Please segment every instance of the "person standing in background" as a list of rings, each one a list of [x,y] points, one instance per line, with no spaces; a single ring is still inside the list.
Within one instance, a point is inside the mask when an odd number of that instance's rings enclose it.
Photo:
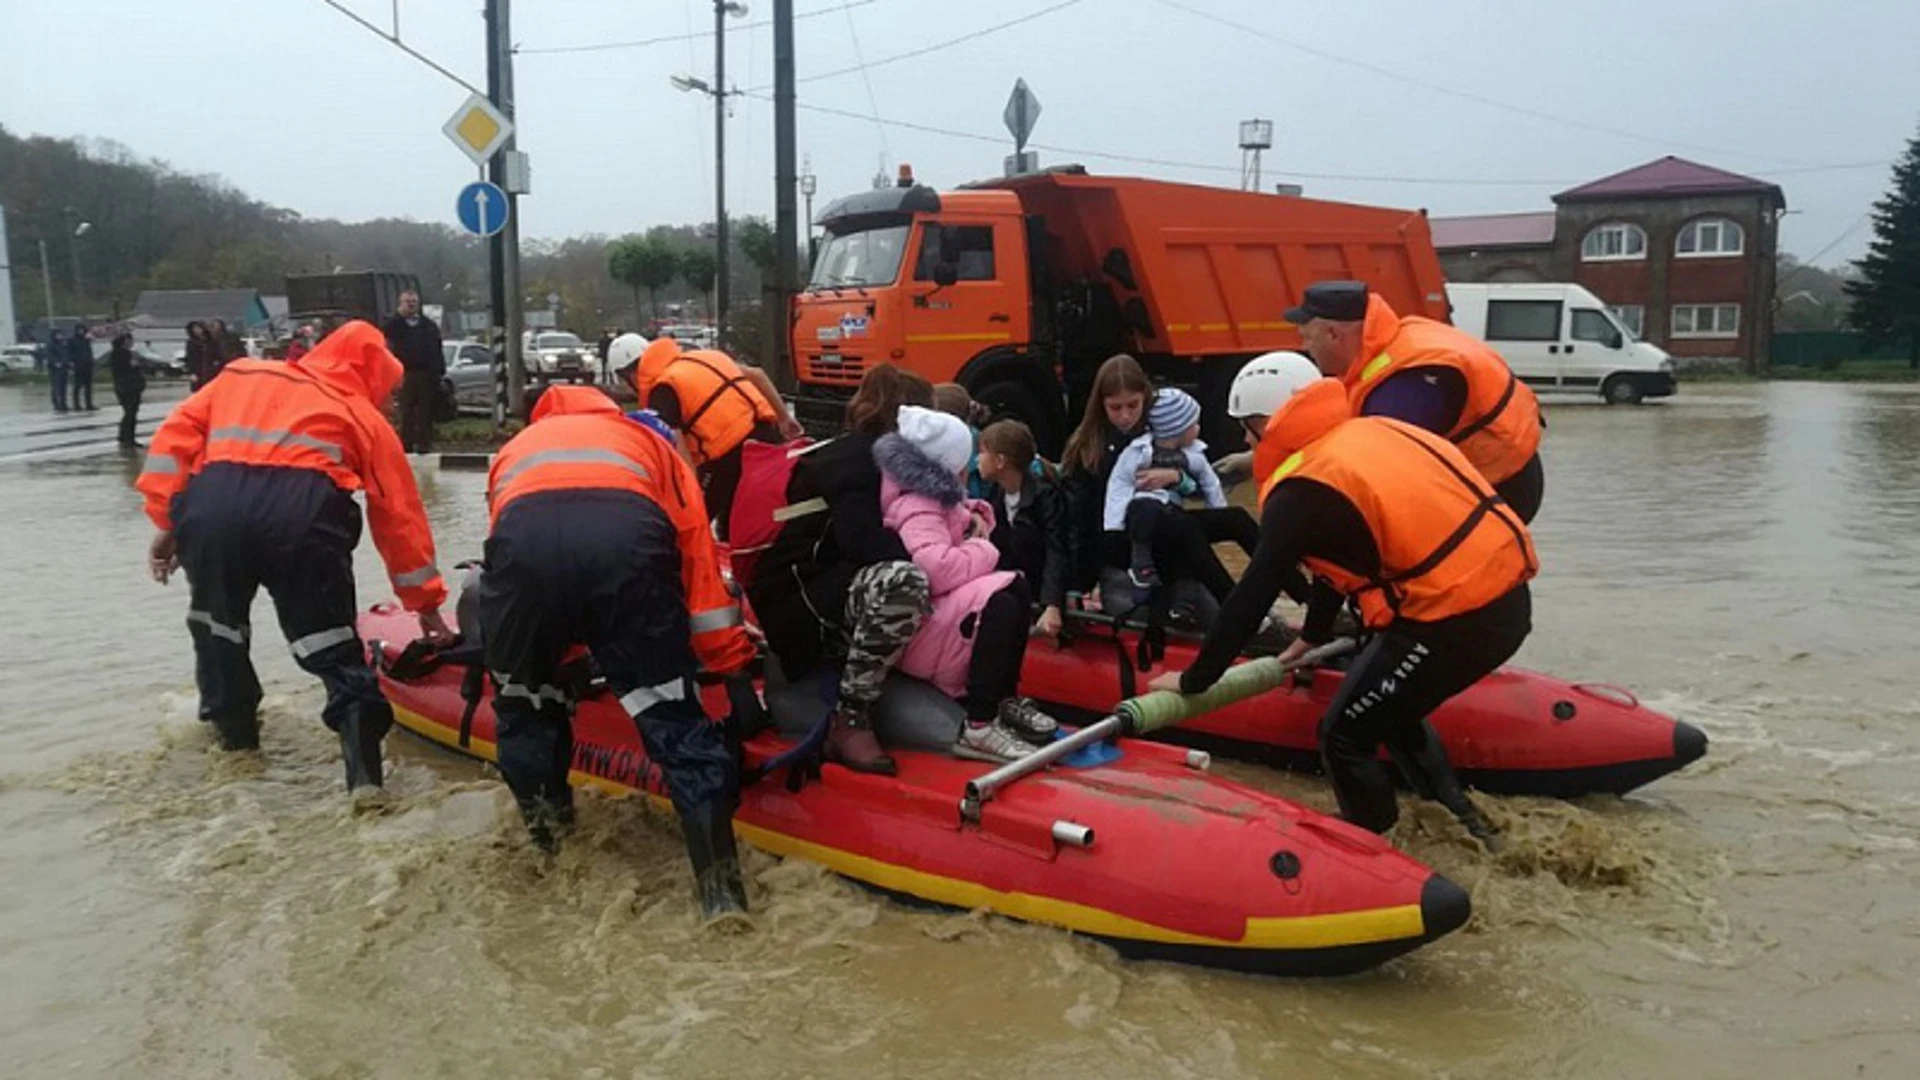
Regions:
[[[431,453],[434,440],[434,409],[445,364],[441,333],[436,324],[420,313],[420,297],[416,291],[408,290],[400,295],[396,314],[387,320],[382,328],[389,350],[403,363],[405,373],[399,396],[399,432],[408,453]]]
[[[50,335],[46,363],[53,406],[57,412],[66,412],[68,408],[67,397],[67,375],[69,363],[69,347],[66,335],[54,329]]]
[[[218,349],[206,325],[199,321],[191,321],[186,326],[187,337],[184,358],[191,380],[191,388],[196,391],[208,383],[219,370],[223,358],[217,355]]]
[[[83,324],[78,324],[68,342],[70,365],[71,409],[93,411],[96,407],[93,400],[94,359],[91,341],[87,329]]]
[[[121,333],[113,338],[108,358],[110,374],[115,397],[122,410],[118,433],[118,445],[124,449],[133,449],[138,447],[135,437],[138,410],[146,383],[144,373],[131,347],[131,334]]]
[[[216,355],[221,366],[232,360],[249,357],[249,352],[237,332],[229,328],[223,320],[214,320],[211,329],[211,336],[217,346]]]

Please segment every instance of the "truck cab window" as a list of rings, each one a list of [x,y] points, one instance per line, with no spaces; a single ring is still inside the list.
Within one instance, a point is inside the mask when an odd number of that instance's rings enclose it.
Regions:
[[[993,230],[991,226],[945,226],[929,222],[921,226],[921,243],[914,276],[915,281],[934,281],[934,268],[944,261],[955,265],[957,281],[990,281],[996,278],[993,244]]]
[[[843,233],[828,233],[816,260],[810,287],[817,289],[891,284],[897,276],[908,236],[909,225],[903,223],[884,225]]]

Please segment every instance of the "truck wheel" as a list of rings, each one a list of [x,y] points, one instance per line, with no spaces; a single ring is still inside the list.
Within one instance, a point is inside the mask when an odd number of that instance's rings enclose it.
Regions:
[[[1601,389],[1602,398],[1608,405],[1639,404],[1643,397],[1638,383],[1632,376],[1625,374],[1616,374],[1606,379]]]
[[[974,392],[975,399],[988,407],[995,419],[1008,418],[1020,420],[1031,429],[1037,446],[1044,457],[1057,458],[1064,433],[1058,430],[1059,422],[1054,411],[1046,409],[1030,387],[1021,382],[1008,380],[991,383]]]

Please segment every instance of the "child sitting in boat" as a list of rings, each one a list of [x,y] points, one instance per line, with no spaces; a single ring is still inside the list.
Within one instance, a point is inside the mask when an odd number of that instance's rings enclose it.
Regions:
[[[897,669],[931,683],[964,705],[967,719],[952,750],[956,756],[1001,762],[1023,756],[1054,737],[1058,723],[1016,692],[1027,636],[1033,594],[1021,574],[997,569],[1001,555],[989,538],[996,519],[991,505],[967,498],[961,482],[973,450],[970,429],[956,417],[914,405],[899,409],[896,432],[877,441],[872,454],[881,474],[880,504],[885,525],[898,534],[915,565],[925,573],[931,588],[932,612],[908,644]]]
[[[1147,488],[1138,482],[1137,473],[1149,469],[1174,469],[1197,485],[1209,508],[1225,508],[1226,497],[1219,478],[1204,456],[1205,444],[1199,440],[1200,405],[1190,394],[1176,388],[1162,388],[1155,396],[1148,414],[1148,430],[1123,449],[1109,477],[1103,524],[1107,530],[1125,529],[1130,550],[1129,578],[1136,589],[1145,593],[1160,583],[1154,564],[1153,536],[1162,514],[1180,512],[1180,493],[1172,487]]]
[[[995,523],[991,538],[1001,555],[1001,568],[1020,571],[1030,584],[1037,583],[1037,600],[1042,610],[1033,629],[1050,637],[1057,637],[1062,629],[1069,558],[1069,526],[1066,503],[1051,467],[1039,457],[1031,430],[1018,420],[999,420],[980,433],[975,465],[985,487],[984,499],[993,508]]]

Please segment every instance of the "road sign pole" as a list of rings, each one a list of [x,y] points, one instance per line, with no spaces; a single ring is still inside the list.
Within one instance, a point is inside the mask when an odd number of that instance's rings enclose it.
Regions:
[[[798,287],[798,229],[796,201],[797,173],[793,0],[774,0],[775,131],[776,215],[775,311],[763,319],[774,346],[769,353],[770,373],[778,385],[791,389],[795,383],[790,340],[792,299]]]
[[[494,183],[507,189],[507,223],[491,240],[490,253],[492,314],[490,319],[494,335],[504,335],[500,343],[507,365],[508,416],[525,416],[525,373],[522,343],[523,307],[519,283],[520,272],[517,198],[506,181],[506,155],[514,150],[516,141],[511,134],[489,162],[489,174]],[[488,38],[488,90],[491,103],[511,121],[514,113],[513,100],[510,24],[510,0],[486,0],[486,26]]]

